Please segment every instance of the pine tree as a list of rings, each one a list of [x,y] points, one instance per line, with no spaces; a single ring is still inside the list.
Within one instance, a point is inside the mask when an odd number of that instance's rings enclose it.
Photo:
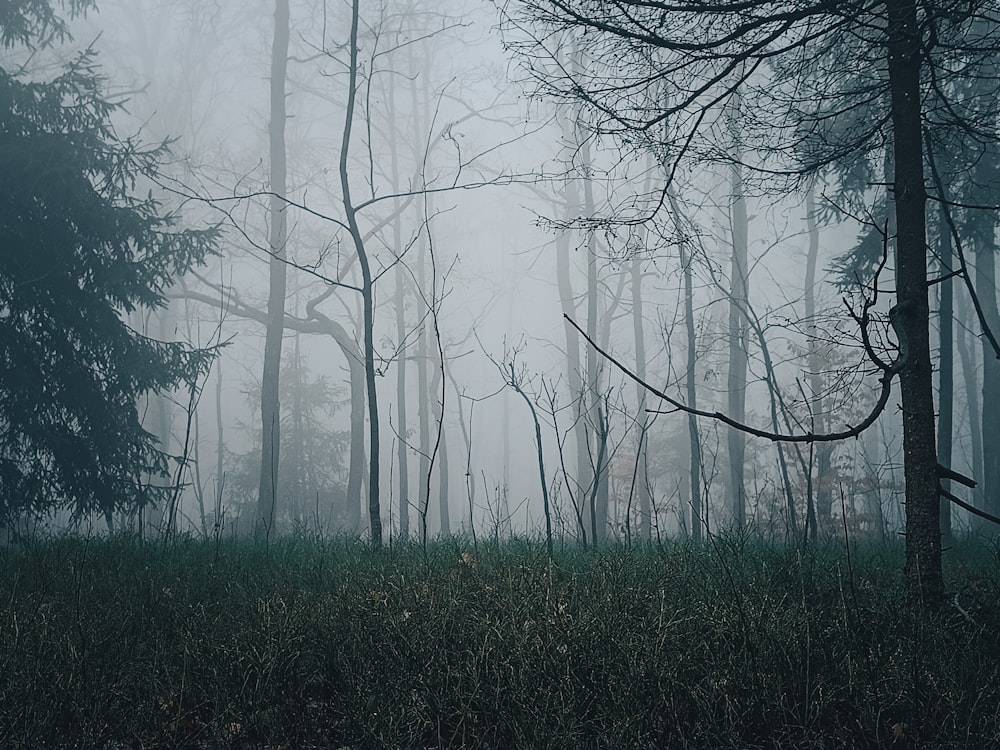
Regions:
[[[0,69],[0,359],[0,523],[8,523],[21,514],[67,508],[76,514],[134,508],[163,500],[170,487],[150,485],[149,478],[169,476],[170,461],[141,423],[140,405],[144,396],[193,383],[209,366],[213,352],[147,338],[127,322],[165,305],[165,292],[174,279],[212,254],[217,236],[214,229],[180,229],[177,220],[148,190],[165,155],[167,146],[143,147],[137,140],[117,138],[110,119],[120,105],[107,100],[93,50],[77,54],[50,79],[41,82],[21,69]],[[66,24],[46,1],[23,0],[0,6],[0,44],[37,50],[67,37]],[[86,10],[91,2],[68,0],[60,4],[70,14]],[[147,195],[136,195],[139,184],[147,186]]]

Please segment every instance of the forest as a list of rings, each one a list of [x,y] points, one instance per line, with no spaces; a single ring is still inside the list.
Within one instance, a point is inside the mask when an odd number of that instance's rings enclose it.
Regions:
[[[996,264],[1000,215],[1000,7],[975,0],[439,0],[14,0],[0,4],[0,551],[0,747],[189,748],[963,748],[1000,746],[1000,322]]]

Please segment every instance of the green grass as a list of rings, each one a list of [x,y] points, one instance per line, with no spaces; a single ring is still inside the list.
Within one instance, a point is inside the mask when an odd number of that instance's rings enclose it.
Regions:
[[[0,747],[161,748],[780,748],[890,748],[895,725],[905,724],[906,748],[1000,748],[1000,571],[995,551],[950,552],[947,580],[958,601],[934,612],[913,612],[903,604],[900,549],[854,549],[850,566],[842,545],[797,552],[736,537],[701,546],[691,544],[560,551],[551,565],[541,544],[519,541],[478,548],[474,562],[459,557],[472,548],[454,541],[376,551],[358,542],[286,540],[271,544],[182,542],[142,546],[123,540],[55,540],[19,553],[0,552]]]

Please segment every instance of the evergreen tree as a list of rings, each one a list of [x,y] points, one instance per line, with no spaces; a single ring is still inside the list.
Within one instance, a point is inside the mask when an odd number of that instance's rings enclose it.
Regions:
[[[94,510],[131,509],[163,500],[170,487],[150,486],[149,478],[169,476],[170,463],[153,436],[141,426],[140,403],[144,396],[192,383],[210,364],[212,352],[148,338],[127,322],[163,306],[170,282],[213,252],[217,232],[177,228],[177,218],[151,195],[137,195],[137,185],[151,185],[167,145],[149,148],[115,135],[110,118],[119,105],[105,98],[93,51],[77,54],[50,79],[41,82],[21,68],[0,68],[0,359],[0,523],[8,523],[22,513],[68,508],[78,515]],[[48,2],[23,0],[0,4],[0,42],[6,47],[43,48],[67,36],[65,24]],[[71,0],[59,4],[71,14],[85,10],[91,3]]]

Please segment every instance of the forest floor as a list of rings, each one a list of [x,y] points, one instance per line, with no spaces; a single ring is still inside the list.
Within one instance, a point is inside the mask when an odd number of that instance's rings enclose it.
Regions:
[[[997,548],[974,542],[947,552],[949,599],[943,607],[915,611],[904,604],[901,549],[828,544],[802,551],[734,537],[703,544],[681,543],[586,550],[566,546],[550,562],[542,544],[525,541],[473,545],[458,540],[375,550],[357,541],[290,539],[269,544],[183,540],[167,545],[120,540],[62,539],[0,554],[0,748],[416,748],[609,748],[1000,748],[1000,562]]]

